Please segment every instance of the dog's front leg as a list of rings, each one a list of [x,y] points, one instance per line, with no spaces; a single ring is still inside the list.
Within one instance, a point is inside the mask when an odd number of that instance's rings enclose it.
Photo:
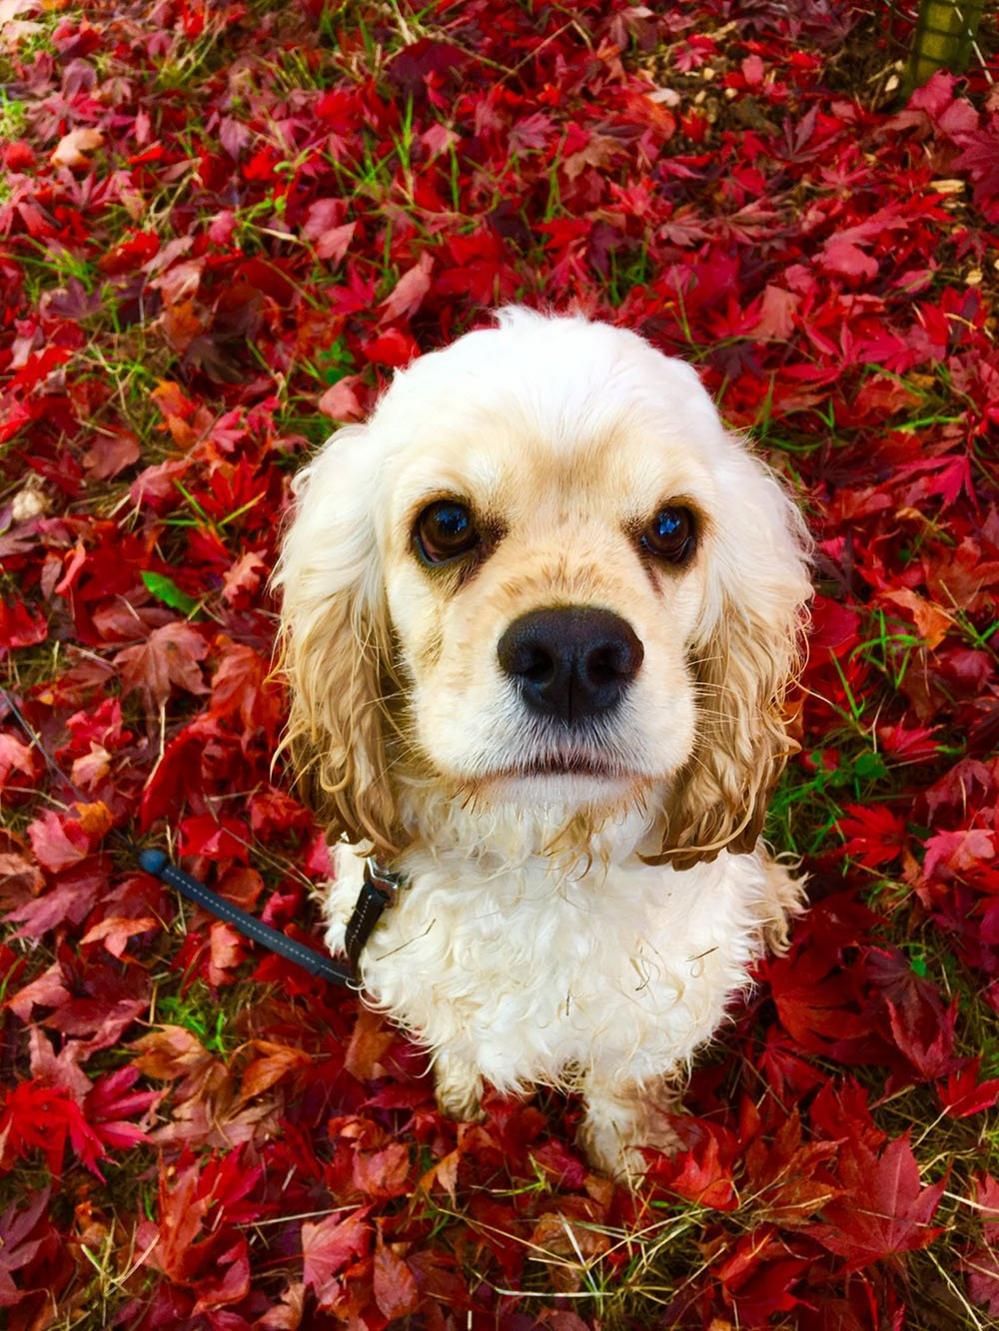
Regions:
[[[577,1139],[592,1164],[602,1171],[633,1186],[639,1182],[648,1165],[641,1148],[648,1147],[668,1152],[676,1149],[680,1143],[669,1122],[667,1115],[669,1104],[675,1093],[667,1077],[641,1085],[615,1079],[611,1082],[593,1075],[586,1079],[583,1089],[586,1111]]]
[[[445,1116],[458,1121],[478,1120],[482,1117],[481,1100],[483,1085],[481,1076],[473,1065],[454,1055],[441,1050],[434,1057],[435,1090],[438,1107]]]

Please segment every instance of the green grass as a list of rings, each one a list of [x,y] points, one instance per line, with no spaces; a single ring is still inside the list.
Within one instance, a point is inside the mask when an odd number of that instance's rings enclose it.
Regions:
[[[16,98],[10,97],[6,89],[0,89],[0,140],[16,140],[23,136],[28,120],[27,106],[24,101]]]
[[[156,1018],[158,1023],[181,1026],[195,1035],[208,1051],[224,1058],[230,1053],[237,1040],[229,1030],[232,1014],[219,1004],[218,995],[211,993],[203,982],[198,981],[184,992],[177,994],[167,994],[159,998],[156,1004]]]

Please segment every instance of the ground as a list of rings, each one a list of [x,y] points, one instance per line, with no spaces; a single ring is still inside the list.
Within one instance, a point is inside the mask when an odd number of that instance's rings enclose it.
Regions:
[[[905,6],[700,0],[681,6],[457,0],[434,2],[0,0],[0,654],[5,685],[60,770],[55,772],[0,699],[2,1064],[0,1099],[0,1303],[10,1328],[418,1328],[801,1328],[816,1331],[989,1327],[999,1315],[999,878],[994,861],[999,783],[996,657],[999,214],[999,97],[982,62],[904,96]],[[362,415],[394,370],[509,301],[582,309],[632,328],[696,365],[729,423],[746,431],[799,497],[817,541],[810,659],[791,707],[800,748],[778,790],[766,836],[810,874],[811,911],[693,1071],[678,1128],[685,1150],[655,1159],[637,1196],[589,1172],[572,1143],[580,1106],[570,1098],[488,1099],[485,1122],[457,1126],[438,1117],[421,1055],[354,997],[260,952],[138,870],[134,845],[166,846],[188,870],[298,939],[320,942],[312,890],[329,869],[324,841],[276,754],[286,703],[269,667],[276,611],[266,585],[292,473],[336,424]]]

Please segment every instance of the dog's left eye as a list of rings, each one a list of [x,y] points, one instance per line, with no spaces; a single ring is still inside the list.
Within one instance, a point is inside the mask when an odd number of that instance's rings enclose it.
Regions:
[[[429,563],[440,563],[448,561],[468,552],[479,542],[480,538],[469,509],[456,501],[445,500],[434,502],[421,512],[416,523],[414,535],[420,552]]]
[[[678,564],[685,561],[693,549],[695,534],[694,518],[689,509],[682,507],[666,506],[660,510],[643,531],[641,538],[642,545],[653,554],[669,562]]]

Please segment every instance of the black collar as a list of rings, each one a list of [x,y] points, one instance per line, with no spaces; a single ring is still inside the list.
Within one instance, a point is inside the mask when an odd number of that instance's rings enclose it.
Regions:
[[[361,952],[386,907],[401,887],[404,880],[402,876],[384,869],[379,865],[373,856],[368,856],[365,862],[363,883],[345,932],[345,950],[352,968],[356,971]]]

